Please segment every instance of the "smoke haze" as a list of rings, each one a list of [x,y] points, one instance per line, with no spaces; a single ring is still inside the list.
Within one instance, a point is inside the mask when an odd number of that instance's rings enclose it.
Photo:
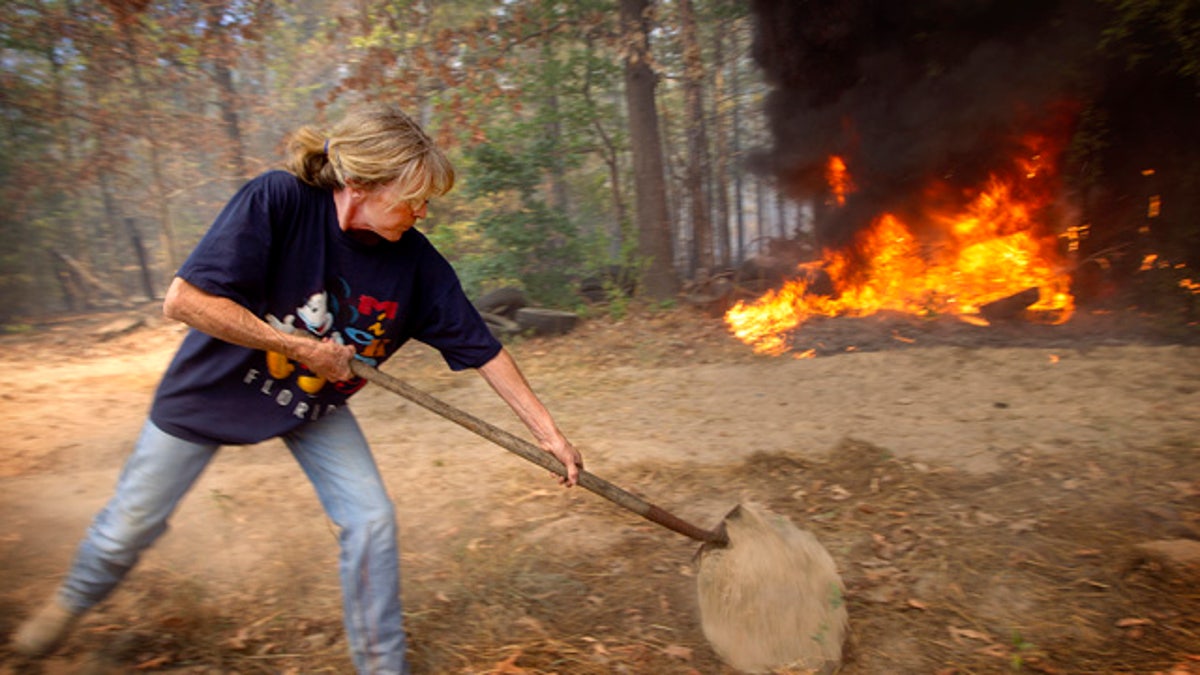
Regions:
[[[1028,133],[1050,131],[1065,141],[1083,94],[1095,85],[1093,50],[1098,40],[1093,5],[1070,1],[922,0],[901,3],[884,0],[754,0],[753,8],[759,21],[754,53],[773,89],[766,108],[774,147],[758,158],[759,168],[775,176],[785,191],[795,198],[819,197],[825,190],[825,166],[830,154],[844,156],[856,188],[843,208],[818,219],[818,236],[824,244],[837,244],[885,209],[905,216],[934,179],[946,187],[942,198],[955,199],[963,187],[978,186],[1001,159],[1011,157]]]

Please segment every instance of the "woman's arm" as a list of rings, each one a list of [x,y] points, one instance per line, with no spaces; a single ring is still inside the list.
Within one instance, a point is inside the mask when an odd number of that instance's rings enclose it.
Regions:
[[[581,454],[565,437],[558,428],[551,415],[533,391],[511,355],[503,347],[498,354],[478,370],[481,375],[530,430],[540,446],[560,460],[566,468],[567,477],[560,477],[560,482],[568,487],[576,484],[583,462]]]
[[[291,335],[277,330],[235,301],[208,293],[177,276],[168,289],[163,307],[164,315],[217,338],[244,347],[280,353],[289,359],[303,363],[319,376],[331,381],[344,381],[353,377],[349,364],[355,353],[353,346],[338,344],[330,340],[320,341],[300,335]]]

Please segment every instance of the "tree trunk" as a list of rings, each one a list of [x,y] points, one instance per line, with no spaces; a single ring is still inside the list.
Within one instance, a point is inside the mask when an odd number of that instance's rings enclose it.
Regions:
[[[786,201],[783,192],[777,184],[774,188],[774,195],[778,221],[777,225],[779,238],[784,239],[788,239],[787,222],[787,214]]]
[[[674,298],[679,290],[679,281],[674,268],[661,143],[655,97],[656,77],[650,65],[648,0],[621,0],[620,9],[622,32],[627,50],[624,67],[626,100],[628,111],[632,151],[637,188],[636,193],[639,253],[647,262],[644,278],[644,291],[649,297],[662,300]]]
[[[705,189],[705,178],[708,171],[708,159],[707,136],[703,94],[704,68],[692,0],[679,0],[678,4],[683,48],[684,70],[684,92],[687,119],[685,123],[688,157],[685,173],[685,188],[692,225],[695,256],[695,273],[697,277],[706,277],[714,273],[715,261],[713,231],[708,196]]]
[[[620,156],[612,138],[603,125],[601,115],[592,115],[592,123],[601,142],[603,159],[609,171],[610,190],[616,222],[610,232],[610,256],[615,260],[620,259],[624,238],[627,216],[621,184]],[[591,89],[590,70],[582,88],[582,95],[592,109],[596,109]],[[588,53],[590,57],[592,47],[591,40],[588,40]]]
[[[90,299],[95,296],[108,297],[123,306],[127,304],[125,296],[119,289],[100,278],[84,264],[68,254],[57,249],[51,248],[50,253],[68,272],[70,277],[79,290],[78,294],[85,306],[94,306],[94,302]]]
[[[736,263],[739,267],[746,258],[747,235],[745,217],[745,193],[744,180],[745,168],[742,164],[741,125],[741,99],[742,95],[740,74],[741,58],[735,56],[731,67],[730,90],[732,113],[732,158],[734,162],[734,208],[736,223]],[[740,54],[742,50],[737,31],[732,31],[733,54]]]
[[[130,21],[123,21],[121,25],[129,62],[139,109],[146,115],[144,131],[150,154],[150,166],[155,199],[158,212],[160,232],[160,241],[166,274],[175,274],[177,257],[175,252],[176,242],[168,192],[163,174],[159,139],[154,127],[153,112],[154,108],[147,94],[148,88],[143,78],[140,64],[137,57],[136,43]]]
[[[125,218],[126,230],[139,265],[143,290],[149,302],[155,299],[153,279],[151,271],[141,238],[133,219]]]
[[[210,30],[214,44],[211,48],[213,74],[217,87],[217,100],[224,131],[229,143],[225,150],[226,168],[232,192],[238,190],[249,176],[245,160],[245,144],[241,128],[239,109],[239,97],[229,61],[236,57],[236,51],[225,31],[222,13],[226,11],[223,2],[209,6]]]
[[[232,71],[226,64],[218,62],[214,64],[216,80],[220,89],[218,97],[220,104],[222,122],[229,144],[229,148],[226,153],[230,185],[233,191],[239,190],[249,177],[245,157],[245,144],[241,128],[236,87],[234,83]]]
[[[725,30],[718,30],[714,41],[715,57],[713,86],[715,141],[715,170],[713,194],[716,198],[716,233],[718,261],[721,269],[730,269],[733,265],[732,245],[730,229],[729,175],[730,149],[728,126],[725,114],[727,106],[721,103],[730,99],[726,90],[724,54]]]
[[[756,194],[756,232],[757,252],[762,253],[768,237],[768,215],[766,206],[765,189],[764,181],[761,179],[755,180]]]
[[[553,85],[545,87],[546,95],[546,115],[545,132],[551,148],[550,164],[551,168],[549,177],[550,185],[550,204],[566,215],[569,211],[569,200],[567,186],[565,179],[566,171],[564,159],[565,155],[559,98]],[[548,73],[543,72],[543,81],[558,82],[561,78],[560,67],[554,57],[551,40],[547,40],[543,43],[542,54],[542,69],[554,69]]]

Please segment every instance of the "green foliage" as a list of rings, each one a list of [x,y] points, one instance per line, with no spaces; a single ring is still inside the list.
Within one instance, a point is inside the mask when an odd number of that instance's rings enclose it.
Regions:
[[[432,229],[425,228],[427,236],[438,249],[453,265],[468,296],[474,298],[494,289],[506,286],[519,286],[520,282],[506,272],[499,246],[483,232],[476,220],[460,217],[452,222],[438,225]],[[468,209],[458,209],[464,212]]]
[[[521,285],[538,303],[575,306],[578,280],[617,267],[638,275],[631,218],[634,186],[622,92],[624,48],[620,43],[616,0],[524,0],[418,3],[371,0],[351,4],[302,0],[263,3],[79,2],[50,1],[15,5],[0,30],[7,65],[0,111],[7,132],[0,140],[1,238],[10,246],[0,254],[0,287],[10,316],[64,309],[66,295],[45,252],[55,246],[112,286],[140,294],[126,222],[135,222],[159,289],[231,195],[231,184],[281,163],[284,134],[306,123],[325,129],[346,107],[361,100],[386,99],[400,102],[449,151],[475,148],[478,154],[459,164],[461,184],[474,190],[469,200],[459,191],[436,206],[443,218],[431,236],[456,266],[467,290],[476,294],[503,285]],[[748,17],[749,7],[735,0],[701,3],[703,17],[726,31]],[[628,299],[625,285],[607,281],[608,312],[623,313]],[[661,31],[672,33],[671,11],[655,15]],[[670,40],[655,58],[671,63]],[[665,70],[663,92],[670,92],[671,76]]]
[[[1127,64],[1132,68],[1153,60],[1185,77],[1192,77],[1200,86],[1200,0],[1102,0],[1114,13],[1113,22],[1104,30],[1101,46],[1113,53],[1123,56]]]
[[[1029,642],[1021,635],[1019,631],[1014,630],[1011,638],[1013,652],[1010,658],[1010,669],[1015,672],[1022,670],[1026,664],[1027,660],[1033,658],[1043,656],[1042,652],[1034,644]]]
[[[477,198],[488,198],[504,192],[515,193],[517,200],[492,200],[493,206],[480,215],[478,223],[481,232],[495,245],[491,253],[491,272],[498,276],[516,278],[533,303],[548,306],[569,306],[575,299],[573,277],[581,258],[577,231],[564,213],[549,206],[538,196],[537,189],[545,160],[536,143],[525,153],[517,154],[491,144],[478,147],[468,153],[471,170],[468,193]]]
[[[1067,154],[1067,162],[1079,185],[1085,187],[1091,187],[1099,183],[1104,174],[1103,153],[1110,146],[1108,112],[1093,106],[1086,109],[1081,113],[1079,122],[1071,139]]]
[[[602,233],[596,232],[591,237],[591,245],[583,247],[587,256],[583,263],[583,275],[585,279],[598,280],[602,295],[601,299],[610,318],[618,320],[628,315],[636,289],[641,285],[648,261],[638,255],[635,242],[636,238],[631,232],[622,238],[622,245],[615,258],[609,254],[610,244]]]

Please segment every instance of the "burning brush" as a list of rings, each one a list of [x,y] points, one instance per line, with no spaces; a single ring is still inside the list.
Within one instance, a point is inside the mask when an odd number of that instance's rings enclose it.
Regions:
[[[1052,168],[1054,152],[1045,148],[1047,142],[1032,136],[1023,144],[1030,156],[1012,159],[1011,166],[993,173],[985,184],[976,189],[960,209],[930,206],[920,210],[920,222],[908,223],[895,213],[881,213],[845,247],[825,250],[820,260],[799,265],[797,278],[749,303],[739,302],[724,316],[732,333],[760,353],[779,355],[789,350],[787,335],[812,317],[867,316],[886,310],[920,316],[950,315],[976,325],[988,325],[986,306],[1031,290],[1035,295],[1027,305],[1028,313],[1050,323],[1065,323],[1074,310],[1069,263],[1059,252],[1060,240],[1040,218],[1055,200],[1057,182]],[[846,163],[836,156],[830,161],[826,178],[833,208],[842,206],[854,188]],[[944,186],[928,189],[934,195],[948,191]],[[817,292],[828,285],[834,293]]]

